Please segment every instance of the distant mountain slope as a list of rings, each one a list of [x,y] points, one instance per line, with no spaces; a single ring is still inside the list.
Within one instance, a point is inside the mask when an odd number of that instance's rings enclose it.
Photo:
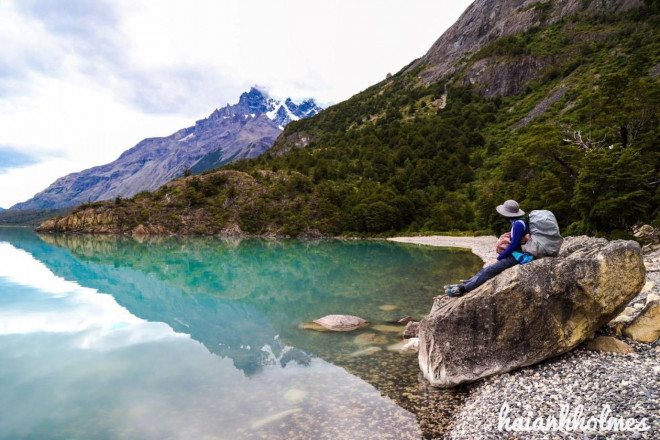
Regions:
[[[496,204],[515,198],[525,210],[550,209],[555,213],[565,234],[607,234],[621,237],[638,221],[660,226],[660,3],[655,0],[551,0],[545,1],[477,0],[429,53],[392,76],[313,117],[289,123],[272,148],[257,158],[234,162],[209,175],[176,180],[156,192],[126,201],[80,207],[72,215],[45,223],[44,229],[131,233],[236,233],[306,235],[426,233],[462,230],[501,232],[509,226],[495,211]]]
[[[37,227],[44,221],[55,216],[60,216],[70,214],[73,208],[69,207],[70,208],[65,208],[49,210],[33,210],[29,209],[25,210],[0,210],[0,226],[22,226]]]
[[[242,94],[237,104],[218,109],[205,119],[196,122],[194,126],[182,129],[167,137],[145,139],[124,153],[114,162],[62,177],[28,201],[16,204],[12,209],[50,209],[73,206],[90,201],[109,200],[118,196],[125,198],[146,190],[153,190],[181,175],[188,169],[200,172],[223,165],[235,160],[255,157],[267,150],[289,122],[314,115],[322,109],[311,99],[296,105],[291,99],[281,102],[271,98],[253,87],[249,92]]]

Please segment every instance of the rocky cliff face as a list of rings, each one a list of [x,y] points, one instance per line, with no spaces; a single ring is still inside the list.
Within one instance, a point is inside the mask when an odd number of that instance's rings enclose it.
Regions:
[[[535,26],[543,26],[551,24],[571,15],[581,13],[591,15],[605,13],[609,14],[622,12],[642,5],[642,0],[557,0],[553,1],[523,0],[477,0],[469,6],[456,23],[443,34],[423,57],[413,63],[410,69],[424,66],[420,78],[426,84],[434,83],[466,67],[469,57],[499,38],[510,35],[520,34]],[[520,92],[520,85],[533,78],[535,73],[543,67],[544,61],[533,54],[528,58],[519,58],[514,62],[494,57],[486,58],[463,74],[463,83],[484,84],[484,94],[489,97],[510,95]]]
[[[28,201],[14,205],[12,209],[49,209],[73,206],[90,201],[109,200],[119,196],[125,198],[146,190],[154,190],[173,179],[180,176],[189,168],[198,173],[239,159],[255,157],[271,147],[285,125],[294,120],[312,116],[322,109],[311,99],[296,105],[290,98],[283,102],[272,99],[255,88],[240,96],[239,103],[216,110],[207,118],[196,122],[194,126],[183,129],[167,137],[145,139],[124,153],[114,162],[62,177]]]

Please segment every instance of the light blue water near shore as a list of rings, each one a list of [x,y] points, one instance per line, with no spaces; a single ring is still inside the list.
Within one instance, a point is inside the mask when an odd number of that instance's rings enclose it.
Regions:
[[[440,434],[461,392],[442,392],[427,388],[419,381],[416,357],[387,349],[402,339],[392,323],[407,314],[419,319],[428,311],[441,285],[470,275],[482,265],[479,259],[467,251],[437,249],[375,241],[305,241],[221,240],[214,238],[176,238],[139,240],[115,236],[39,235],[23,229],[0,227],[0,438],[138,438],[143,439],[194,438],[424,438]],[[333,313],[361,315],[373,325],[352,333],[321,333],[297,328],[300,323]]]

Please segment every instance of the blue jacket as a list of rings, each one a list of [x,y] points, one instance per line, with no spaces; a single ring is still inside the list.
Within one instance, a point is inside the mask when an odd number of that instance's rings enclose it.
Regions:
[[[511,234],[511,240],[510,244],[502,253],[498,255],[497,259],[501,260],[511,255],[514,251],[518,251],[521,247],[521,240],[528,232],[527,224],[523,218],[518,218],[516,219],[511,219],[510,221],[512,225]]]

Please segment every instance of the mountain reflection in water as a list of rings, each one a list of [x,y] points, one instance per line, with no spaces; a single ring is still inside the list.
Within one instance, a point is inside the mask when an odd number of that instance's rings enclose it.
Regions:
[[[428,311],[440,285],[472,274],[480,265],[479,259],[465,251],[436,249],[373,241],[223,240],[212,238],[153,238],[138,240],[128,237],[79,235],[37,235],[21,229],[0,229],[0,240],[26,252],[44,265],[53,278],[77,284],[77,308],[84,297],[92,303],[110,294],[124,313],[107,319],[104,337],[113,349],[134,349],[138,345],[121,342],[117,334],[121,327],[132,328],[130,338],[141,343],[180,338],[187,335],[203,344],[209,352],[229,361],[248,381],[232,379],[234,385],[253,383],[241,392],[237,390],[233,405],[254,400],[266,390],[254,391],[257,382],[263,387],[264,378],[286,377],[295,382],[308,375],[319,379],[287,391],[290,405],[299,396],[317,394],[324,386],[332,385],[332,391],[325,390],[324,405],[307,404],[305,411],[274,405],[284,410],[260,419],[258,409],[242,408],[253,431],[235,426],[231,434],[249,438],[261,429],[270,432],[277,418],[298,420],[296,436],[320,426],[319,418],[328,419],[328,413],[344,411],[342,384],[349,381],[355,387],[353,375],[364,381],[358,388],[372,387],[417,417],[418,428],[412,429],[402,416],[400,429],[382,431],[409,438],[434,436],[441,432],[452,405],[461,398],[461,393],[432,390],[419,383],[416,357],[387,350],[400,339],[400,332],[379,333],[373,329],[408,315],[420,318]],[[354,333],[323,333],[299,330],[298,324],[335,313],[359,315],[370,321],[372,326]],[[369,413],[370,420],[387,402],[369,392],[360,392],[377,402],[366,405],[358,399],[348,405]],[[103,307],[88,306],[82,314],[97,325],[104,320]],[[356,336],[377,332],[376,344],[366,344],[356,341]],[[348,439],[356,428],[345,426]],[[110,328],[114,331],[114,347],[109,341]],[[64,311],[71,306],[61,302],[59,307]],[[334,385],[323,382],[334,375]],[[353,388],[349,394],[354,400],[357,388]],[[48,329],[41,329],[40,333],[54,333]],[[222,410],[232,413],[225,403]],[[331,404],[333,392],[337,403]],[[350,372],[345,378],[340,371]],[[390,423],[380,420],[383,427]]]

